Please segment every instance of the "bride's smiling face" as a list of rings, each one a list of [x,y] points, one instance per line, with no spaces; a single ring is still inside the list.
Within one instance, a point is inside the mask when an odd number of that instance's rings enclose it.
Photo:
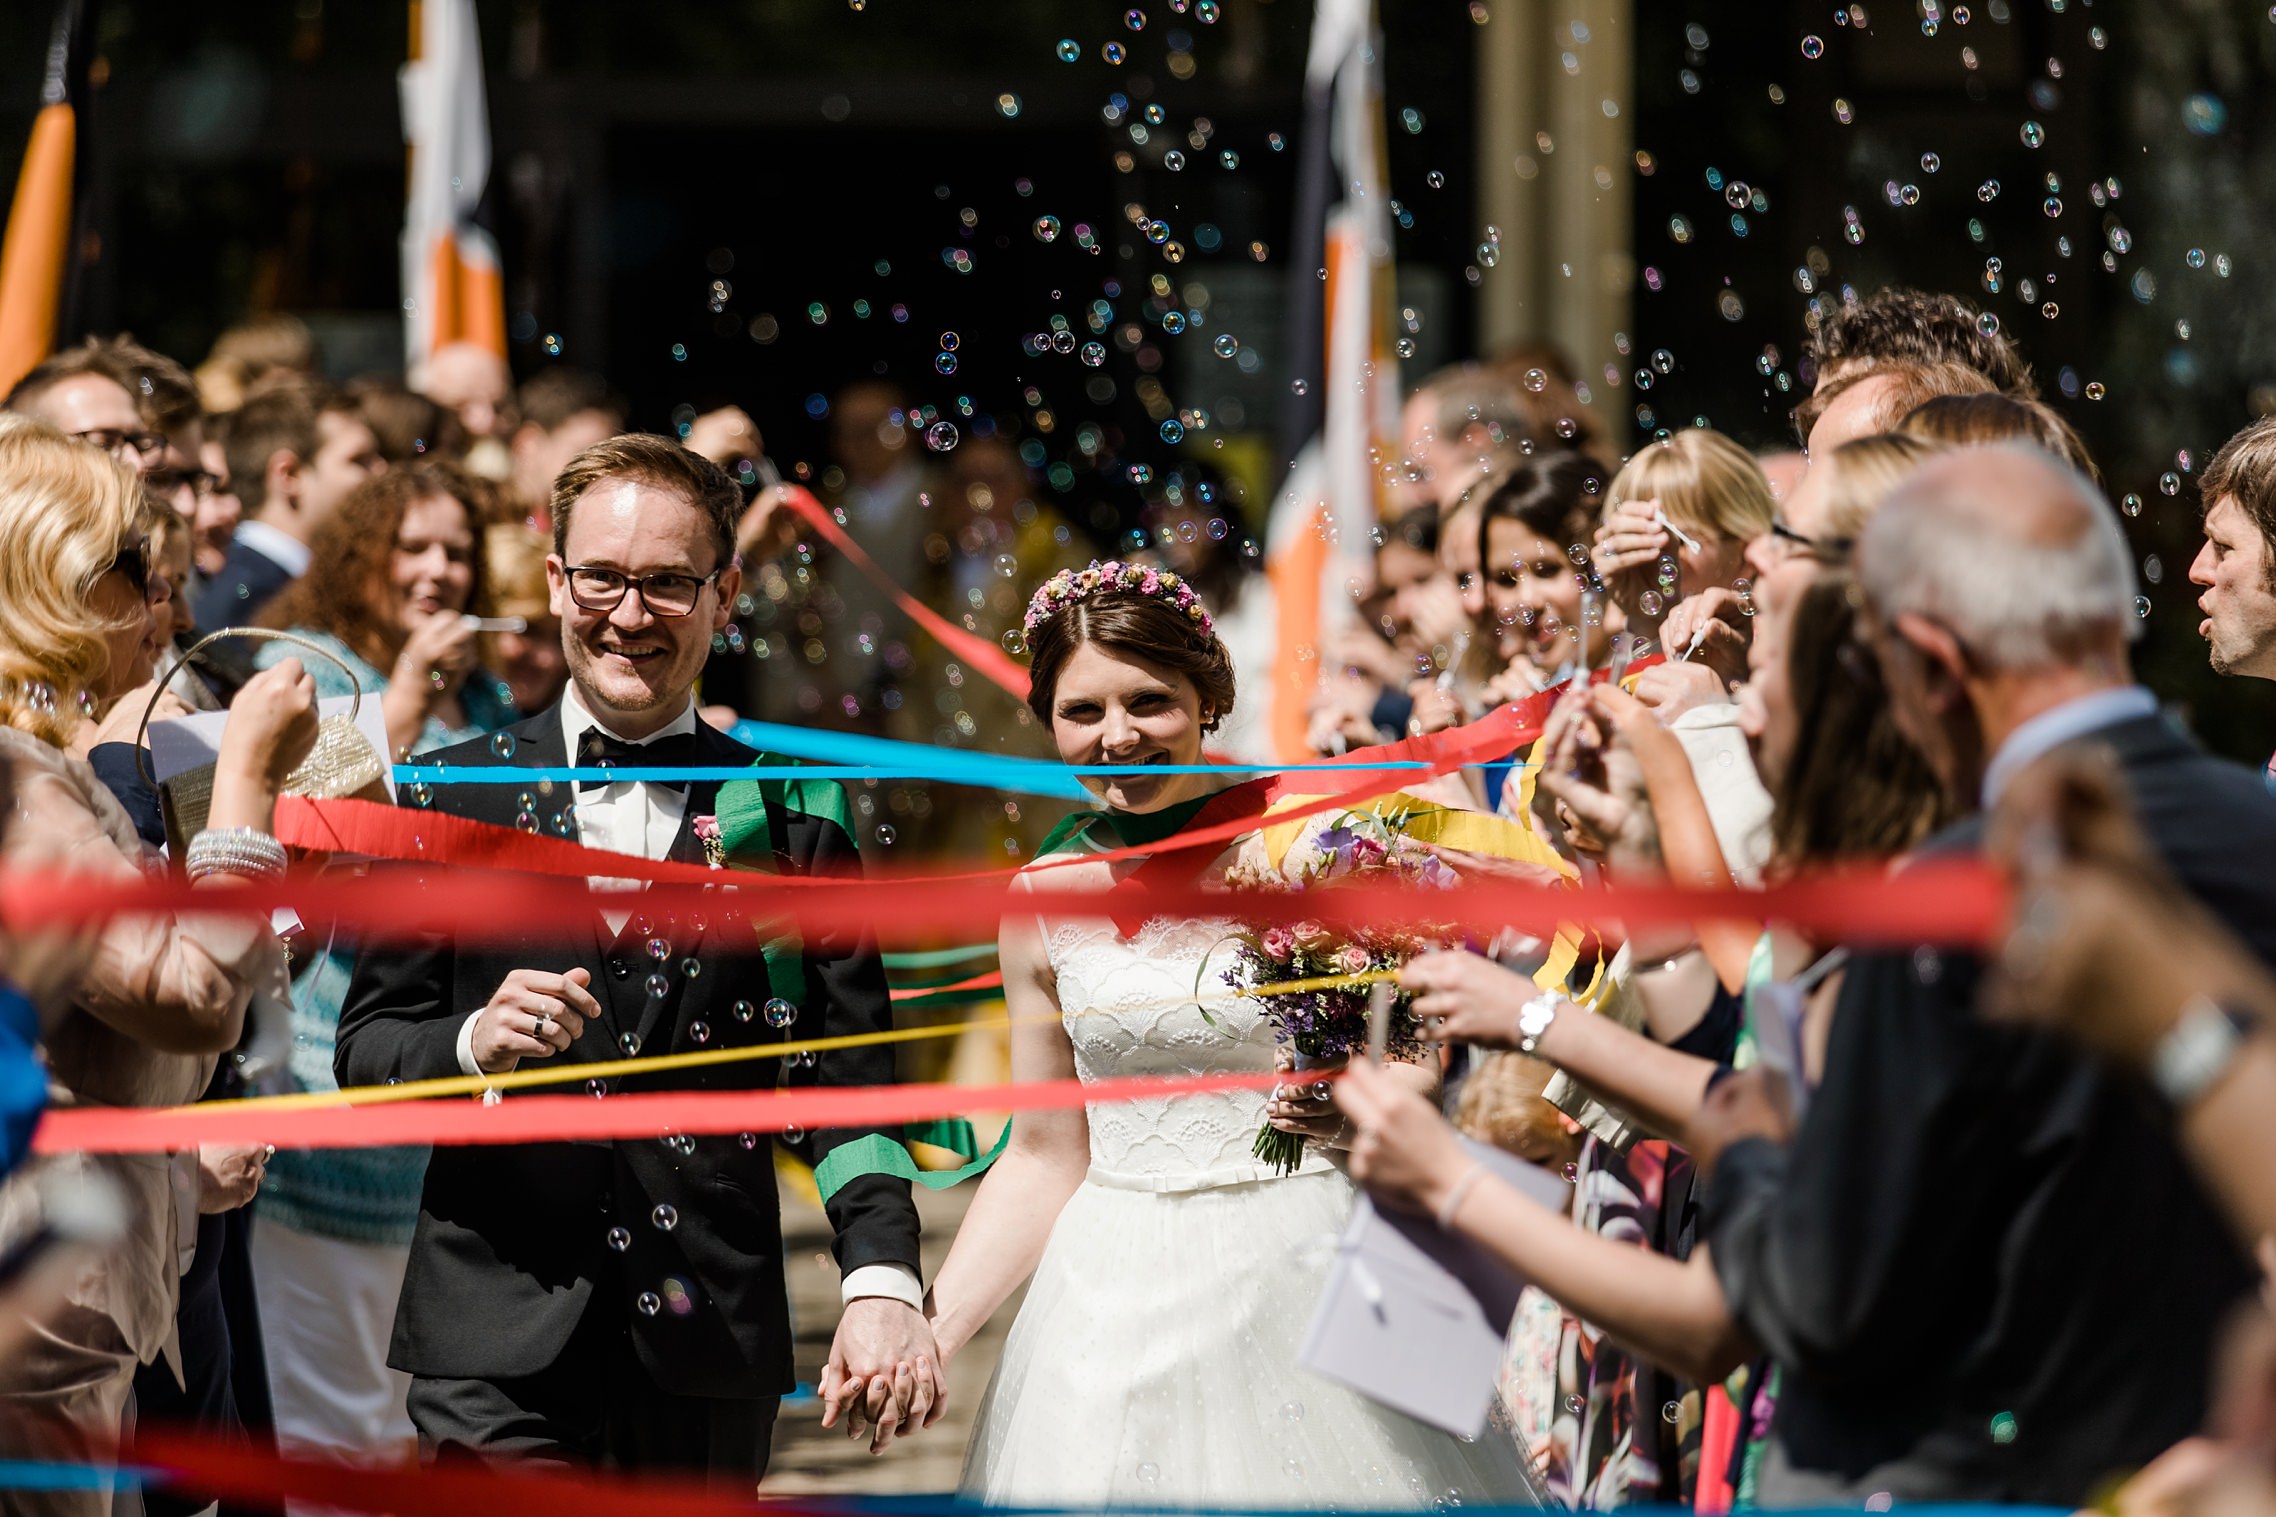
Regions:
[[[1189,766],[1201,763],[1204,717],[1194,681],[1153,663],[1085,641],[1063,663],[1053,695],[1051,729],[1061,759],[1069,765],[1132,765]],[[1208,775],[1166,774],[1155,778],[1143,775],[1084,776],[1081,783],[1110,806],[1130,812],[1152,812],[1192,798],[1207,789]]]

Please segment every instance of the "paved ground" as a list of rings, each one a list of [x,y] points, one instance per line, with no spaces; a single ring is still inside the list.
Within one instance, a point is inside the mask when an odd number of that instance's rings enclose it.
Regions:
[[[826,1493],[836,1495],[951,1491],[955,1486],[973,1417],[1018,1304],[1016,1295],[957,1359],[948,1413],[929,1430],[873,1459],[865,1444],[821,1428],[819,1401],[786,1404],[778,1422],[765,1494]],[[799,1381],[810,1388],[818,1378],[838,1315],[838,1270],[829,1253],[830,1230],[825,1216],[811,1204],[785,1187],[782,1202]],[[926,1279],[930,1281],[945,1256],[977,1181],[940,1192],[914,1187],[924,1228],[923,1249]]]

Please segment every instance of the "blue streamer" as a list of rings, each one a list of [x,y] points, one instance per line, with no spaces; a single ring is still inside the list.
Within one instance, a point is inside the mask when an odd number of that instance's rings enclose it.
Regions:
[[[991,1507],[947,1492],[892,1495],[818,1496],[800,1499],[800,1504],[849,1517],[966,1517],[973,1513],[1174,1512],[1221,1517],[1320,1517],[1321,1508],[1260,1508],[1151,1503],[1139,1508],[1060,1506],[1037,1508]],[[115,1484],[166,1484],[172,1477],[161,1469],[58,1461],[0,1460],[0,1490],[101,1490]],[[1978,1503],[1906,1503],[1905,1511],[1915,1517],[2071,1517],[2070,1508]],[[1463,1508],[1466,1517],[1542,1517],[1541,1507],[1482,1504]],[[1855,1517],[1855,1508],[1798,1507],[1782,1509],[1782,1517]],[[1626,1509],[1635,1517],[1690,1517],[1690,1508],[1653,1504]],[[812,1398],[812,1388],[802,1383],[793,1397]],[[753,1503],[753,1512],[763,1511],[763,1504]]]

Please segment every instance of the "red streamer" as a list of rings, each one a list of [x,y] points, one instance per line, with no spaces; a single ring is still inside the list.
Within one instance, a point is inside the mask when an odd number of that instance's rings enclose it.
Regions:
[[[827,1517],[837,1506],[799,1498],[756,1500],[727,1495],[688,1478],[634,1478],[609,1473],[559,1474],[544,1466],[497,1468],[480,1465],[357,1467],[290,1459],[240,1443],[145,1427],[118,1451],[121,1464],[160,1469],[178,1478],[181,1487],[208,1496],[269,1507],[279,1496],[323,1506],[378,1513],[416,1513],[423,1517],[625,1517],[751,1517],[755,1512],[785,1517]]]
[[[202,1144],[271,1144],[280,1148],[354,1148],[416,1144],[462,1145],[649,1138],[665,1134],[777,1133],[787,1128],[883,1127],[981,1112],[1053,1109],[1217,1091],[1267,1089],[1281,1078],[1272,1073],[1231,1073],[1170,1078],[1132,1077],[1087,1083],[1070,1079],[988,1087],[924,1084],[766,1091],[676,1091],[617,1093],[600,1100],[586,1094],[506,1095],[493,1104],[451,1098],[389,1102],[363,1106],[280,1108],[213,1103],[167,1108],[71,1107],[47,1112],[34,1135],[33,1152],[164,1152]]]
[[[781,499],[804,518],[861,573],[891,597],[901,609],[945,647],[1023,702],[1027,697],[1030,682],[1026,670],[994,643],[950,622],[910,594],[869,557],[865,550],[841,527],[827,508],[808,491],[793,486],[781,493]]]
[[[1644,885],[1580,888],[1473,879],[1439,891],[1360,879],[1325,890],[1236,894],[1192,883],[1159,885],[1145,895],[1149,915],[1239,918],[1262,924],[1314,919],[1334,926],[1468,924],[1482,937],[1505,925],[1543,933],[1562,923],[1633,929],[1701,921],[1786,922],[1822,941],[1876,945],[1988,943],[2004,921],[2007,891],[1997,873],[1976,860],[1918,862],[1895,876],[1876,868],[1801,876],[1759,891]],[[523,938],[543,923],[564,934],[586,931],[595,900],[582,878],[438,868],[409,889],[404,881],[306,874],[226,891],[196,890],[172,878],[121,882],[50,872],[0,871],[0,919],[19,929],[75,926],[135,913],[265,913],[290,905],[309,921],[330,918],[362,939],[385,942],[428,933],[476,943]],[[796,921],[808,937],[874,933],[879,940],[921,942],[938,934],[991,934],[1007,912],[1095,920],[1110,911],[1110,896],[1033,882],[1014,897],[1001,877],[988,889],[969,880],[797,880],[739,872],[715,872],[585,852],[579,867],[603,874],[690,870],[710,884],[658,883],[640,897],[647,910]],[[372,807],[413,827],[434,817]]]

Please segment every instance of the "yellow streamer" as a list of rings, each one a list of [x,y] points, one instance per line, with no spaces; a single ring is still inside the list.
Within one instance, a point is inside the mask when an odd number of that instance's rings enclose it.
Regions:
[[[488,1076],[457,1076],[399,1083],[195,1103],[181,1110],[192,1112],[305,1109],[368,1105],[563,1084],[580,1079],[650,1074],[863,1047],[897,1044],[953,1035],[969,1029],[1001,1028],[1062,1020],[1054,1013],[1015,1017],[1004,1015],[836,1037],[564,1065],[546,1065]],[[1386,970],[1292,981],[1237,992],[1255,997],[1368,985],[1397,979],[1397,971]],[[1124,1007],[1117,1011],[1170,1008],[1190,1003],[1189,997],[1142,1008]]]
[[[1396,812],[1398,831],[1406,838],[1443,847],[1552,868],[1569,883],[1577,882],[1577,869],[1525,822],[1493,814],[1427,804],[1419,805],[1413,796],[1395,792],[1360,802],[1349,810],[1380,816]],[[1581,936],[1577,928],[1562,924],[1552,936],[1546,958],[1533,977],[1538,988],[1546,990],[1565,985],[1581,954]],[[1279,869],[1310,818],[1266,826],[1262,834],[1272,866]],[[1538,739],[1517,772],[1520,786],[1520,817],[1529,817],[1534,785],[1547,740]],[[1266,813],[1295,808],[1321,797],[1293,795],[1274,804]]]

